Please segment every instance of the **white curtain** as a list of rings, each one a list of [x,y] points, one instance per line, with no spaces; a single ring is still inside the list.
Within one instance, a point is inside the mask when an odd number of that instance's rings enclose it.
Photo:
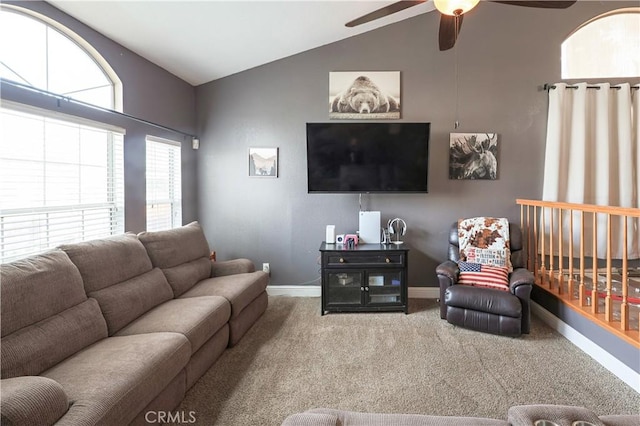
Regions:
[[[628,84],[620,84],[613,87],[608,83],[592,84],[583,83],[573,84],[557,83],[549,91],[549,105],[543,188],[543,200],[596,205],[640,208],[640,151],[638,144],[640,137],[640,86],[632,87]],[[628,259],[640,258],[640,222],[636,219],[628,220]],[[597,258],[606,258],[606,215],[599,214],[597,218]],[[612,225],[612,258],[622,258],[622,221],[614,218]],[[586,256],[592,255],[592,218],[585,216]],[[569,240],[567,215],[563,221],[565,241]],[[574,245],[580,244],[579,231],[574,228]],[[574,224],[579,224],[579,216],[574,212]],[[550,223],[547,211],[546,226],[548,232]]]

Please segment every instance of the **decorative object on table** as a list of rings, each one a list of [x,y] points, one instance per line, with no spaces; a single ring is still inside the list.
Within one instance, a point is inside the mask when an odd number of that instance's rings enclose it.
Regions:
[[[278,157],[279,151],[277,147],[269,148],[263,148],[253,147],[249,149],[249,177],[278,177]]]
[[[398,218],[390,219],[387,226],[390,236],[396,235],[396,241],[390,241],[394,244],[399,245],[404,243],[399,239],[406,234],[407,226],[406,222],[402,219]]]
[[[387,245],[392,243],[391,242],[389,230],[388,228],[381,228],[381,244]]]
[[[400,71],[373,72],[369,71],[358,71],[356,72],[331,72],[329,78],[329,91],[330,119],[337,119],[358,120],[365,119],[400,119]]]
[[[497,179],[497,169],[498,139],[496,133],[450,133],[450,139],[449,162],[449,179],[468,179],[473,180],[477,179],[492,180]]]
[[[328,244],[334,244],[336,241],[335,229],[335,225],[327,225],[326,227],[326,231],[325,242]]]
[[[355,234],[346,234],[344,237],[344,244],[346,249],[354,249],[358,244],[358,236]]]

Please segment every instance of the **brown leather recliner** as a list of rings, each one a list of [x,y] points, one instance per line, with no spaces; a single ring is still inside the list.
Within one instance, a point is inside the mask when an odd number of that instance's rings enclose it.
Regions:
[[[440,314],[442,319],[446,319],[449,323],[474,330],[496,334],[517,337],[523,333],[528,334],[530,330],[530,295],[534,281],[534,275],[524,267],[526,258],[523,248],[522,234],[519,225],[509,223],[511,259],[513,270],[509,275],[509,291],[463,285],[458,285],[459,269],[457,263],[459,259],[458,234],[458,225],[456,221],[450,229],[449,240],[448,260],[439,265],[436,269],[440,287]]]

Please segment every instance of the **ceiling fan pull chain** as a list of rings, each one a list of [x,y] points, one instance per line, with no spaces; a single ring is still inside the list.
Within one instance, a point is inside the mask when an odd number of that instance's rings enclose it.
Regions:
[[[455,43],[457,40],[459,28],[459,15],[455,15],[455,31],[454,35],[455,39],[454,43],[454,59],[455,63],[454,68],[454,74],[455,96],[455,114],[454,129],[458,129],[459,125],[459,98],[458,75],[458,50],[457,43]]]

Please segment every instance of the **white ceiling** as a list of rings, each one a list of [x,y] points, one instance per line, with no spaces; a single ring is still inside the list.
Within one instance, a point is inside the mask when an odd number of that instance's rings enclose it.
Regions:
[[[353,28],[344,27],[346,22],[394,2],[390,1],[350,1],[336,0],[314,1],[305,0],[263,1],[232,1],[210,0],[193,1],[161,0],[104,0],[100,1],[48,0],[51,4],[136,53],[195,86],[311,49],[337,41],[420,14],[434,10],[432,0],[370,23]]]

